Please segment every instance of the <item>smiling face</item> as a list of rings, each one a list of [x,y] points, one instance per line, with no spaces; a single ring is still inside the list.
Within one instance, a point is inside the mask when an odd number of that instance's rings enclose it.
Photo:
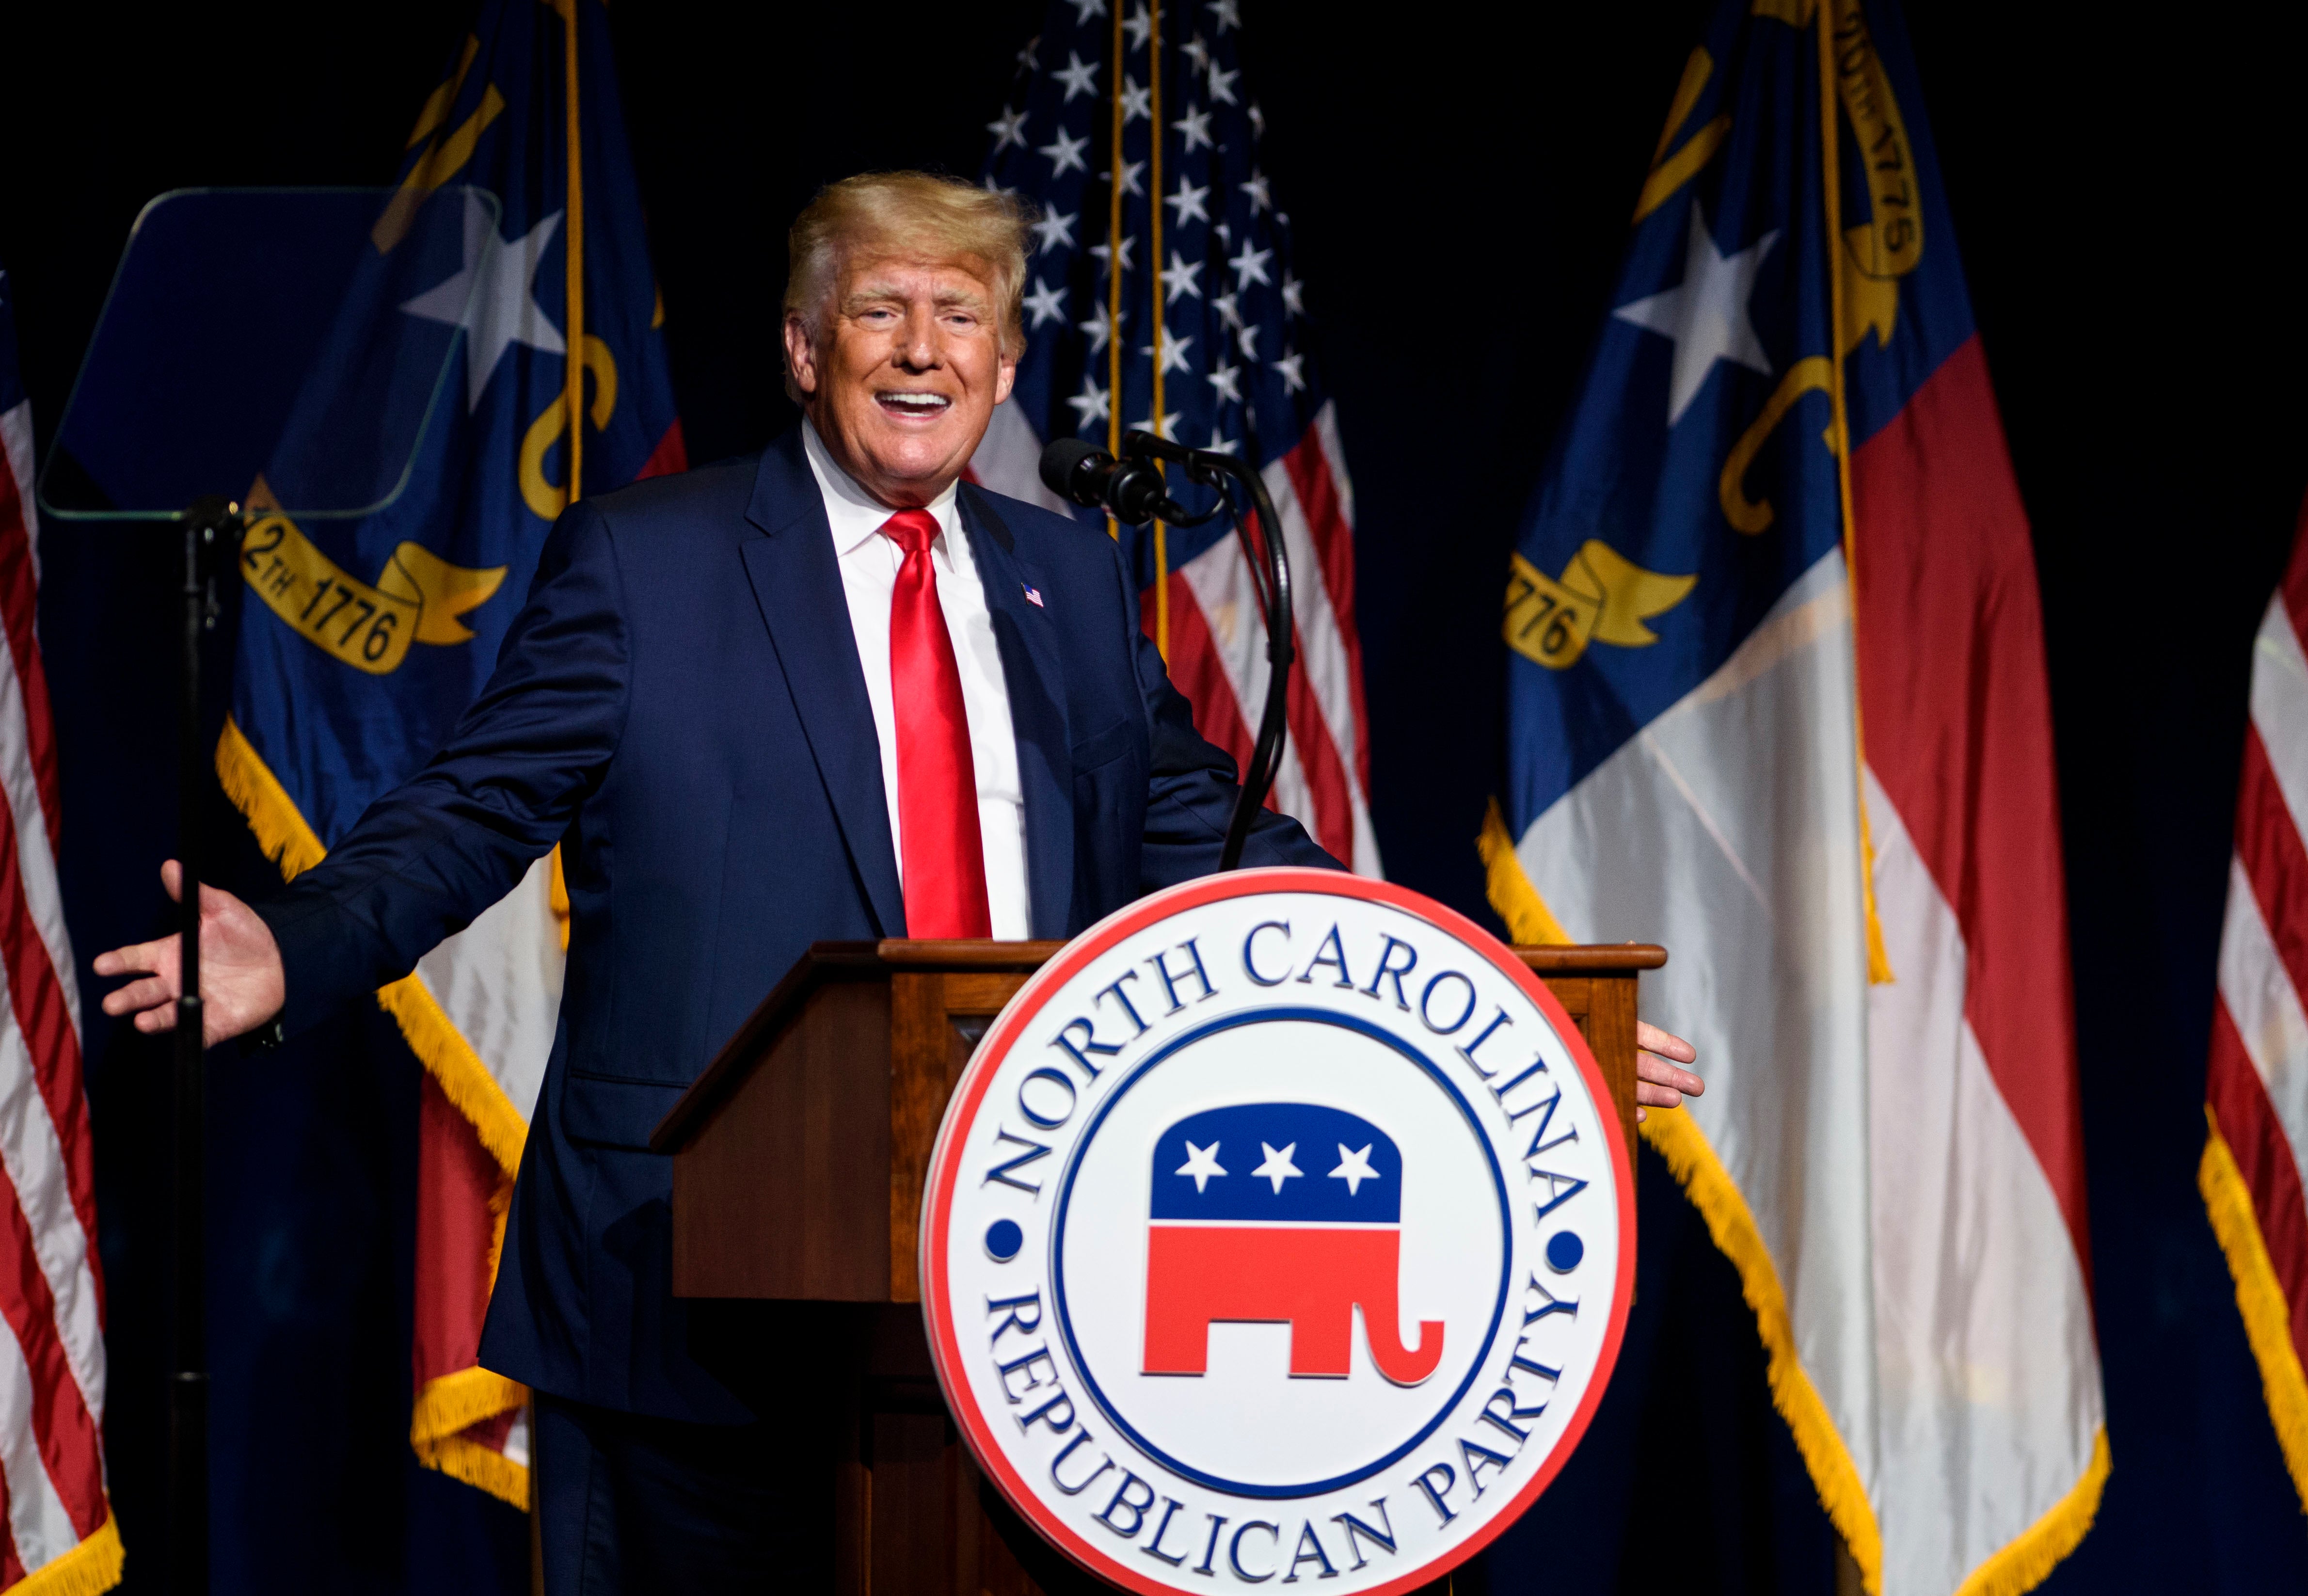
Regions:
[[[976,257],[936,261],[860,254],[844,263],[814,326],[799,311],[788,312],[784,329],[789,367],[807,413],[833,459],[874,497],[895,509],[927,505],[960,476],[989,424],[994,406],[1008,398],[1015,374],[1015,356],[1004,352],[992,272]]]

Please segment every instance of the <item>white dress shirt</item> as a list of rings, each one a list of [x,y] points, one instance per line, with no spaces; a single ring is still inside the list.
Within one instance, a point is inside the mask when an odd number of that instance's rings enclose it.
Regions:
[[[1002,665],[985,593],[956,503],[957,487],[950,487],[926,507],[941,528],[930,551],[941,607],[954,649],[969,730],[992,936],[1021,940],[1030,935],[1022,796],[1014,733]],[[891,609],[903,551],[880,530],[894,512],[878,504],[834,462],[813,425],[804,422],[805,453],[823,499],[877,735],[891,835],[902,884],[904,867],[891,657]]]

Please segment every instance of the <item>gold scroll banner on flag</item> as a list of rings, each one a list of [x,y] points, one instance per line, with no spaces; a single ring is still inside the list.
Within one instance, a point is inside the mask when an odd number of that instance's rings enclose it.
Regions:
[[[507,567],[476,569],[452,565],[414,541],[400,542],[373,584],[346,572],[309,540],[287,516],[276,512],[260,514],[244,534],[239,556],[244,579],[262,600],[303,637],[344,664],[371,675],[391,674],[401,665],[412,643],[451,646],[469,641],[475,634],[456,617],[489,599],[502,582]]]
[[[1591,641],[1623,647],[1645,647],[1658,639],[1642,622],[1678,605],[1696,583],[1696,576],[1671,576],[1646,571],[1598,539],[1588,539],[1572,557],[1559,579],[1548,576],[1520,553],[1511,554],[1503,630],[1507,643],[1524,656],[1549,669],[1565,669],[1579,660]]]

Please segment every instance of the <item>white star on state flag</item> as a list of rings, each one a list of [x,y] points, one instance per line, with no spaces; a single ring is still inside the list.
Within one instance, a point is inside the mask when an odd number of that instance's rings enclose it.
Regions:
[[[1184,153],[1191,154],[1198,148],[1216,148],[1210,131],[1210,114],[1206,110],[1190,107],[1185,115],[1171,125],[1183,135]]]
[[[1269,1178],[1271,1182],[1274,1194],[1279,1195],[1284,1182],[1287,1178],[1304,1175],[1291,1160],[1296,1148],[1295,1141],[1279,1151],[1262,1141],[1261,1144],[1266,1160],[1253,1171],[1253,1177]]]
[[[1096,94],[1097,63],[1082,63],[1077,52],[1069,49],[1068,66],[1057,70],[1053,73],[1055,79],[1065,85],[1064,103],[1069,103],[1079,93]]]
[[[1147,431],[1162,439],[1175,441],[1175,430],[1180,417],[1179,412],[1166,412],[1158,418],[1149,418],[1134,424],[1136,430]]]
[[[1085,25],[1092,16],[1103,16],[1107,14],[1106,0],[1066,0],[1077,9],[1077,26]]]
[[[1228,1172],[1218,1164],[1216,1156],[1220,1143],[1215,1141],[1206,1148],[1198,1148],[1190,1140],[1185,1143],[1187,1161],[1174,1173],[1179,1176],[1190,1176],[1194,1178],[1198,1194],[1205,1191],[1209,1178],[1225,1177]]]
[[[1210,62],[1209,48],[1199,34],[1191,35],[1186,44],[1181,47],[1181,53],[1193,62],[1198,71],[1206,71]]]
[[[1222,361],[1205,374],[1205,379],[1213,389],[1215,403],[1220,398],[1238,404],[1244,401],[1238,384],[1241,368]]]
[[[1208,447],[1210,452],[1235,454],[1238,450],[1238,444],[1226,438],[1221,428],[1213,424],[1211,438]]]
[[[1069,169],[1088,170],[1083,155],[1089,145],[1089,138],[1074,139],[1063,127],[1058,130],[1055,142],[1039,148],[1038,152],[1052,160],[1054,165],[1053,178],[1063,175]]]
[[[1166,294],[1166,303],[1173,305],[1184,295],[1202,298],[1198,278],[1207,262],[1200,259],[1189,262],[1177,251],[1174,249],[1163,278]]]
[[[1266,284],[1271,281],[1265,264],[1272,257],[1272,250],[1253,250],[1246,239],[1240,252],[1226,263],[1237,273],[1237,292],[1246,289],[1252,281]]]
[[[1331,1178],[1344,1179],[1348,1185],[1350,1196],[1358,1195],[1359,1184],[1365,1179],[1378,1179],[1382,1178],[1371,1166],[1370,1154],[1375,1143],[1368,1143],[1358,1151],[1350,1151],[1342,1143],[1339,1143],[1338,1148],[1341,1161],[1338,1168],[1330,1172]]]
[[[1287,392],[1295,393],[1305,391],[1306,385],[1301,367],[1305,358],[1302,353],[1291,353],[1269,364],[1281,375]]]
[[[498,237],[489,209],[469,190],[463,217],[463,262],[459,272],[435,288],[403,303],[399,309],[413,316],[463,327],[467,336],[466,362],[469,409],[475,410],[505,349],[516,341],[547,353],[565,354],[564,338],[534,298],[530,285],[547,246],[557,230],[564,213],[556,211],[544,218],[521,240],[510,241]]]
[[[1182,178],[1177,188],[1166,202],[1176,211],[1176,225],[1182,227],[1190,220],[1209,220],[1206,201],[1210,190],[1208,186],[1198,187]]]
[[[1140,85],[1125,75],[1122,96],[1125,123],[1138,119],[1150,117],[1150,87]]]
[[[1141,1],[1123,22],[1123,29],[1131,38],[1131,48],[1145,47],[1153,25],[1148,5]]]
[[[1079,330],[1091,340],[1089,353],[1095,355],[1104,350],[1112,332],[1112,325],[1107,309],[1102,306],[1096,310],[1090,318],[1077,324]]]
[[[1238,0],[1210,0],[1210,9],[1217,22],[1216,31],[1221,36],[1229,26],[1239,28]],[[1079,4],[1081,0],[1074,0]]]
[[[1038,331],[1046,322],[1064,318],[1065,290],[1064,287],[1048,285],[1038,277],[1035,281],[1035,291],[1024,297],[1021,307],[1032,315],[1032,330]]]
[[[1238,103],[1233,91],[1233,84],[1241,75],[1240,70],[1224,71],[1213,64],[1207,75],[1208,90],[1212,100],[1231,104]]]
[[[1148,163],[1143,161],[1132,162],[1124,161],[1119,168],[1119,178],[1123,192],[1126,195],[1137,195],[1142,194],[1142,177]]]
[[[1241,185],[1243,192],[1251,198],[1253,213],[1271,208],[1272,204],[1270,189],[1270,180],[1254,167],[1251,175]]]
[[[1727,257],[1718,251],[1699,204],[1693,202],[1684,278],[1679,286],[1615,308],[1614,317],[1671,339],[1675,347],[1667,422],[1671,428],[1692,404],[1718,359],[1733,361],[1769,377],[1773,369],[1750,320],[1748,304],[1761,263],[1780,234],[1776,229],[1743,251]]]

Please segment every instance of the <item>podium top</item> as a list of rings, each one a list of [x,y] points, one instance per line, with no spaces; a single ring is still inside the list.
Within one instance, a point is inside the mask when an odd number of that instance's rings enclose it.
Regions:
[[[823,942],[814,944],[756,1008],[651,1134],[650,1151],[670,1154],[692,1139],[736,1083],[745,1066],[798,1014],[813,993],[831,983],[881,979],[903,972],[1031,973],[1058,953],[1066,944],[1057,941],[911,940],[888,939],[876,942]],[[1518,945],[1512,950],[1526,966],[1542,976],[1568,977],[1658,969],[1667,962],[1667,951],[1658,945],[1632,944],[1594,945]]]
[[[1066,945],[1059,941],[1001,942],[979,940],[887,939],[876,942],[822,942],[813,944],[722,1048],[698,1079],[652,1132],[650,1151],[668,1154],[685,1143],[723,1099],[739,1071],[800,1010],[813,992],[833,982],[881,979],[897,972],[936,971],[1031,973]]]
[[[204,496],[256,502],[303,519],[343,519],[371,514],[391,505],[409,482],[420,443],[446,383],[461,332],[472,324],[496,234],[497,201],[484,190],[454,185],[429,191],[403,188],[185,189],[158,195],[137,217],[38,484],[42,512],[62,521],[177,521]]]

